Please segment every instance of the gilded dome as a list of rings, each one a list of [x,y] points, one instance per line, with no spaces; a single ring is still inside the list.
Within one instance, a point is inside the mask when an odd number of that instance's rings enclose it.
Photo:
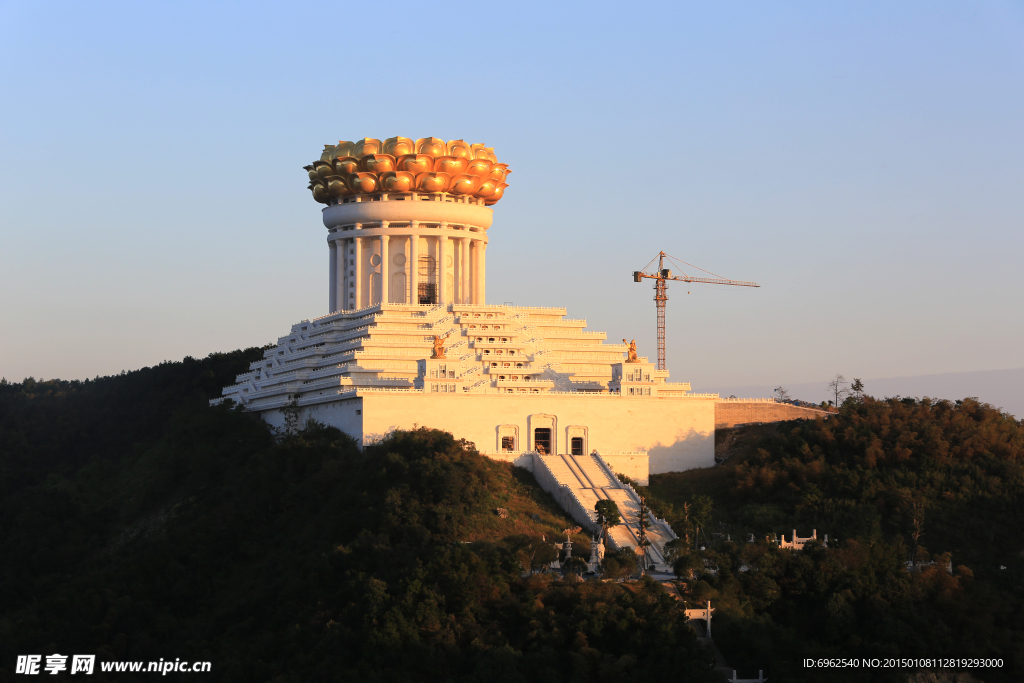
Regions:
[[[492,148],[459,140],[445,141],[433,137],[416,139],[393,137],[385,140],[366,138],[354,142],[342,141],[335,145],[326,145],[320,159],[305,167],[310,183],[309,188],[317,202],[329,204],[342,197],[365,194],[418,192],[423,193],[448,193],[482,199],[486,205],[492,205],[502,197],[510,170],[507,165],[498,163]]]

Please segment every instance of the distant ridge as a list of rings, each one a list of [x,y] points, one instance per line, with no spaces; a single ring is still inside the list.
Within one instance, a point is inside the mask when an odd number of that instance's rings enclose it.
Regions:
[[[1024,368],[947,373],[901,377],[877,378],[861,378],[865,385],[865,392],[875,397],[902,396],[942,398],[954,400],[971,396],[997,407],[1019,419],[1024,418]],[[816,403],[829,398],[825,385],[829,378],[823,378],[820,382],[787,384],[783,381],[779,383],[789,390],[792,397]],[[694,388],[700,391],[717,392],[723,396],[735,395],[739,397],[770,397],[775,385],[747,385],[730,387],[704,386]],[[848,380],[852,380],[853,374],[845,373]]]

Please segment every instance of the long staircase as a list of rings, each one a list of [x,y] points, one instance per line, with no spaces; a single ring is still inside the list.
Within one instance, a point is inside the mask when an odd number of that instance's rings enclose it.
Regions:
[[[596,503],[601,499],[613,500],[618,508],[622,523],[609,529],[610,549],[635,548],[639,545],[639,526],[640,500],[638,494],[630,487],[621,483],[607,464],[597,453],[589,455],[543,455],[534,453],[534,473],[542,487],[550,493],[577,522],[593,531],[597,529]],[[649,514],[650,525],[647,530],[647,537],[651,544],[649,553],[657,571],[672,571],[664,556],[665,544],[677,537],[667,523]]]

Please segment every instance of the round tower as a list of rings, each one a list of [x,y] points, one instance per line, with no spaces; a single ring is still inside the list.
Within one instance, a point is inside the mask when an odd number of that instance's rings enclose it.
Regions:
[[[492,148],[457,140],[392,138],[382,141],[368,138],[326,146],[320,160],[306,167],[314,200],[324,204],[323,223],[328,230],[329,262],[329,312],[360,309],[382,303],[421,305],[485,303],[485,283],[487,232],[494,216],[490,207],[502,197],[510,169],[497,161]]]

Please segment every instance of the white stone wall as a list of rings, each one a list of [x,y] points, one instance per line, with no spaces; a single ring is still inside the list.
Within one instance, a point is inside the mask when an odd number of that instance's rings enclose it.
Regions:
[[[304,423],[310,417],[317,421],[337,428],[353,437],[360,444],[364,443],[362,407],[362,401],[359,397],[300,408],[300,423]],[[261,412],[260,417],[274,427],[279,428],[285,424],[285,416],[280,408]]]
[[[616,452],[647,451],[650,474],[714,466],[714,398],[633,398],[611,395],[600,396],[545,394],[538,395],[468,394],[441,395],[416,392],[361,392],[358,398],[303,407],[300,414],[337,427],[364,443],[369,443],[396,429],[410,429],[419,426],[441,429],[474,443],[482,453],[500,454],[499,426],[517,425],[520,442],[516,444],[516,453],[533,449],[532,430],[537,425],[552,427],[554,453],[569,453],[569,435],[585,427],[584,453],[598,450],[615,470],[642,482],[647,479],[643,455],[615,456]],[[279,425],[283,420],[279,410],[263,412],[264,420]]]

